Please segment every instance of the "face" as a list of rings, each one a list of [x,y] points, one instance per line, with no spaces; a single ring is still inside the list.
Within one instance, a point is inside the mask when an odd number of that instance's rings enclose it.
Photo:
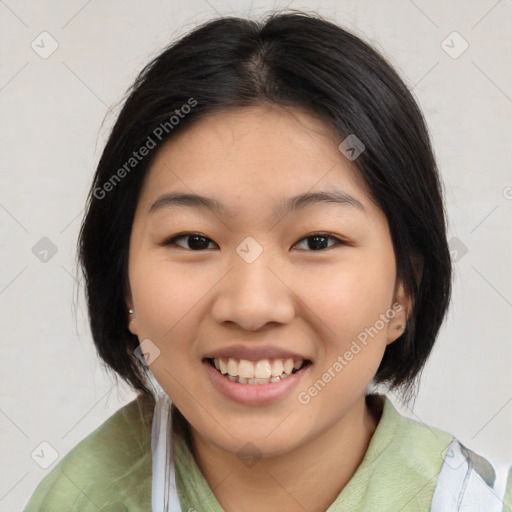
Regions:
[[[136,210],[130,242],[128,307],[134,308],[129,327],[152,355],[150,371],[191,425],[193,432],[212,445],[234,454],[250,441],[265,457],[284,453],[318,437],[344,420],[361,400],[382,359],[386,346],[402,334],[407,306],[403,291],[396,279],[394,251],[385,214],[370,200],[365,184],[338,148],[341,141],[320,121],[302,111],[253,106],[200,119],[161,148],[147,174]],[[208,197],[207,201],[188,197],[183,194]]]

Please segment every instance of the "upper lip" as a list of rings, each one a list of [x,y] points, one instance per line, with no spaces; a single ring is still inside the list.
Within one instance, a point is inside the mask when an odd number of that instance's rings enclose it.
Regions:
[[[289,350],[274,346],[252,346],[234,345],[232,346],[218,349],[210,352],[203,357],[210,359],[219,358],[225,358],[242,359],[250,361],[257,361],[267,359],[279,359],[310,360],[310,358],[296,353]]]

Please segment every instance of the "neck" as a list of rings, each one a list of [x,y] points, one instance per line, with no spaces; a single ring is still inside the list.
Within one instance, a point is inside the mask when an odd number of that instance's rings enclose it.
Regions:
[[[342,419],[329,429],[313,440],[296,448],[292,451],[277,457],[263,458],[250,468],[241,468],[240,461],[235,454],[229,453],[211,445],[196,431],[192,428],[191,439],[196,461],[210,487],[225,511],[261,512],[261,510],[280,510],[280,512],[295,512],[307,510],[311,512],[324,512],[334,501],[353,476],[363,459],[379,420],[367,407],[364,396],[362,396]],[[321,493],[311,491],[311,489],[321,489]]]

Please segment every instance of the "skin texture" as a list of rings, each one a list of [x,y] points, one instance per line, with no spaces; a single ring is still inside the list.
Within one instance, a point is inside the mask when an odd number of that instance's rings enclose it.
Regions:
[[[128,328],[142,340],[150,339],[161,351],[150,367],[157,380],[190,423],[195,458],[225,511],[297,510],[324,511],[348,482],[362,460],[378,422],[365,405],[365,391],[378,368],[387,345],[400,337],[410,305],[396,276],[394,252],[386,217],[369,197],[364,182],[337,147],[342,139],[305,111],[260,105],[223,112],[199,120],[172,138],[159,151],[147,174],[137,207],[130,241],[129,278],[131,293],[126,306],[135,309]],[[297,387],[274,403],[256,406],[237,403],[223,396],[209,382],[201,359],[210,351],[240,344],[254,346],[273,345],[303,355],[313,362]],[[308,389],[349,349],[354,339],[399,302],[401,308],[378,332],[308,404],[299,403],[298,393]],[[331,187],[343,190],[361,202],[365,210],[333,203],[311,205],[302,210],[277,217],[273,211],[280,201],[296,194],[326,190]],[[174,206],[149,213],[150,206],[164,193],[174,191],[201,194],[223,202],[228,212],[222,215],[185,206]],[[254,238],[264,250],[250,265],[235,250],[248,235]],[[186,231],[207,237],[204,250],[191,250],[187,236],[166,247],[161,242]],[[315,250],[304,237],[328,232],[346,244],[329,239],[327,248]],[[236,453],[251,442],[261,459],[249,468]]]

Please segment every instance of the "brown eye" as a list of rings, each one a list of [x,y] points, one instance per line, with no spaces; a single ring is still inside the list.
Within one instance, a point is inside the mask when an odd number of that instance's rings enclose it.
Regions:
[[[185,233],[173,237],[167,240],[162,244],[165,246],[170,246],[174,245],[182,248],[195,251],[199,251],[207,249],[210,242],[215,243],[203,235],[190,233]],[[178,243],[178,240],[186,239],[184,244]]]
[[[303,238],[294,246],[296,247],[302,243],[302,241],[307,241],[306,243],[307,249],[305,250],[320,251],[331,247],[334,245],[344,244],[344,242],[337,238],[327,233],[316,233]],[[336,242],[331,245],[329,245],[329,240]],[[299,250],[304,250],[303,248]]]

